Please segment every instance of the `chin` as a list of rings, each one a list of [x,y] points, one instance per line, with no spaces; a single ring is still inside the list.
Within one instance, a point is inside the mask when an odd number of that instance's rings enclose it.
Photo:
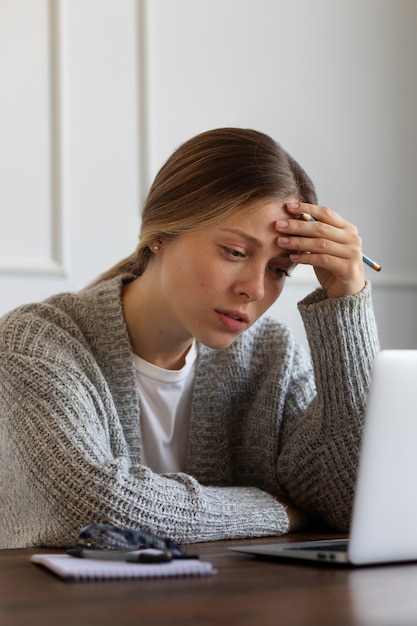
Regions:
[[[238,337],[217,339],[211,338],[211,339],[207,337],[205,338],[197,337],[197,340],[203,345],[211,349],[221,351],[229,348]]]

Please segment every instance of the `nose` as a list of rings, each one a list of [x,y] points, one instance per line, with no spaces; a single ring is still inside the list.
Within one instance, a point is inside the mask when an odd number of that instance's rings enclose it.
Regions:
[[[265,294],[265,270],[254,268],[245,270],[240,277],[235,286],[235,290],[237,294],[243,296],[250,301],[258,301],[262,300]]]

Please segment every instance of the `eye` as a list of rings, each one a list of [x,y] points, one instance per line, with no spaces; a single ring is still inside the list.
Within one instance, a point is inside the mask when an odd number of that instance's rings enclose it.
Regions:
[[[242,252],[238,250],[226,247],[224,249],[228,255],[234,259],[243,258],[245,258],[246,255]]]
[[[288,271],[278,267],[271,267],[271,270],[276,278],[279,279],[285,277],[286,277],[290,278],[291,276],[290,272],[288,272]]]

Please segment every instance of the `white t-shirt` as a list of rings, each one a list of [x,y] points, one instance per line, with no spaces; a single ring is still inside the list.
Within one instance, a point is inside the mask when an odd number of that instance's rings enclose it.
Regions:
[[[143,463],[158,473],[165,473],[185,471],[186,467],[189,427],[191,412],[192,395],[198,350],[195,341],[187,354],[184,367],[179,370],[168,370],[155,366],[134,354],[134,361],[136,372],[136,378],[139,391],[140,402]]]

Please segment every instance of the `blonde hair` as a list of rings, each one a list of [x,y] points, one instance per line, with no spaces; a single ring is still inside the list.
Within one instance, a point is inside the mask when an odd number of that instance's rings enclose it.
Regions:
[[[140,276],[146,269],[151,253],[151,245],[209,225],[215,224],[254,200],[264,198],[292,199],[313,204],[317,203],[316,193],[312,182],[304,170],[279,144],[266,134],[250,129],[222,128],[202,133],[185,142],[175,150],[158,172],[153,182],[144,205],[138,246],[135,252],[99,277],[95,284],[124,273]]]

